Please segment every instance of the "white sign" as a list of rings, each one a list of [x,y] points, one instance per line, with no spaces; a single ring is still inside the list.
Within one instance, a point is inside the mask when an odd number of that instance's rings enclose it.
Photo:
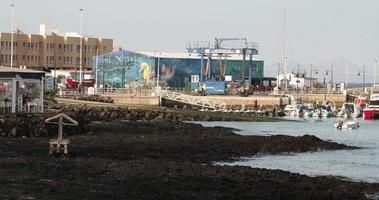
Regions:
[[[191,82],[196,83],[200,82],[199,81],[199,75],[191,75]]]
[[[225,81],[232,81],[232,76],[230,75],[226,75],[225,77]]]

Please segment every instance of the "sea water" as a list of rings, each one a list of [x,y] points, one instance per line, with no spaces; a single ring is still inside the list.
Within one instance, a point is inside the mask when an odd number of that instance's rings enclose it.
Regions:
[[[280,122],[197,122],[205,126],[217,126],[230,127],[238,129],[237,133],[243,135],[259,135],[264,136],[277,135],[301,136],[306,134],[310,135],[314,135],[322,139],[331,141],[360,147],[362,149],[354,150],[320,151],[316,152],[297,153],[286,155],[265,155],[249,157],[245,157],[235,162],[218,162],[217,165],[228,165],[233,166],[238,165],[258,168],[279,169],[311,176],[325,176],[329,175],[336,176],[341,176],[354,181],[359,181],[375,183],[379,183],[379,121],[367,121],[359,120],[361,127],[353,130],[338,130],[333,126],[339,119],[325,119],[323,120],[299,120],[299,122],[290,122],[286,121]]]

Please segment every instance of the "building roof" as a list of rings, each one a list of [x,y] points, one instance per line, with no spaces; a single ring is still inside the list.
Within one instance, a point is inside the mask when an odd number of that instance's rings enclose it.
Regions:
[[[27,69],[23,69],[15,67],[11,68],[10,67],[0,66],[0,73],[31,73],[38,74],[42,74],[46,73],[44,71],[40,71]]]
[[[183,52],[168,52],[150,51],[133,51],[136,53],[142,54],[150,57],[169,58],[189,59],[200,59],[200,55],[196,54],[192,54]],[[234,56],[230,56],[226,59],[231,60],[242,60],[244,56],[240,55],[232,55]],[[249,56],[246,56],[246,61],[248,61],[249,60]],[[256,59],[254,55],[253,57],[253,60],[259,60],[261,59]],[[214,57],[213,55],[213,59],[216,59],[215,55]],[[207,59],[205,56],[204,59]]]

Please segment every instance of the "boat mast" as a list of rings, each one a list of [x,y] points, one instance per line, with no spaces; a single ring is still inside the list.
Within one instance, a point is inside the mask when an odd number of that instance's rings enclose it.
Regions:
[[[284,21],[283,30],[284,38],[283,42],[284,52],[284,90],[286,94],[288,90],[287,82],[287,78],[286,76],[287,74],[287,55],[286,38],[287,40],[286,35],[286,8],[284,8]]]
[[[348,81],[349,67],[349,61],[347,61],[346,66],[346,73],[345,88],[346,92],[348,88]]]

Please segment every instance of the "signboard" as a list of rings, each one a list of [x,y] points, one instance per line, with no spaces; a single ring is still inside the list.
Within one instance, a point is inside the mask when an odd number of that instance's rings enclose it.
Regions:
[[[225,77],[225,81],[232,81],[232,76],[230,75],[226,75]]]
[[[198,83],[199,81],[199,75],[191,75],[191,82],[194,83]]]

